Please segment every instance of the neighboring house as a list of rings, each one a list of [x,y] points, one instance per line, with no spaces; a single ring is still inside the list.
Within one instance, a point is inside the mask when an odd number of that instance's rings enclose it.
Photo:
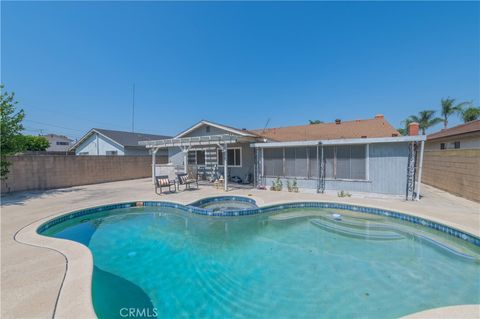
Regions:
[[[44,135],[41,135],[47,139],[50,145],[49,146],[46,150],[48,152],[67,152],[74,141],[66,136],[54,134],[48,134]]]
[[[476,120],[450,128],[428,135],[425,145],[424,168],[424,183],[480,203],[480,120]]]
[[[425,150],[435,150],[458,149],[480,149],[480,120],[476,120],[447,129],[442,129],[441,131],[428,135],[425,147]]]
[[[170,163],[184,168],[194,167],[201,177],[208,179],[222,175],[231,179],[235,176],[243,180],[253,180],[255,186],[270,186],[278,177],[283,183],[283,189],[287,188],[287,181],[292,182],[296,180],[300,189],[319,192],[332,191],[363,192],[399,195],[405,195],[412,200],[415,195],[415,178],[421,179],[415,167],[416,152],[420,150],[425,137],[418,135],[418,123],[413,123],[409,128],[412,136],[401,136],[380,114],[373,119],[346,121],[337,120],[333,123],[327,123],[254,130],[239,129],[203,120],[179,134],[172,139],[160,139],[139,143],[156,152],[167,148]]]
[[[149,155],[150,151],[144,147],[140,146],[139,142],[148,140],[172,138],[168,136],[149,134],[130,132],[93,128],[79,140],[76,144],[71,147],[71,150],[74,150],[76,155],[124,155],[128,156],[135,155]],[[167,150],[164,151],[156,155],[167,155]]]

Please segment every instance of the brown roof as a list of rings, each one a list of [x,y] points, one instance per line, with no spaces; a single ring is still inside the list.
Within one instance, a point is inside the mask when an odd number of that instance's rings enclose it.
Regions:
[[[447,137],[479,131],[480,131],[480,120],[477,120],[469,122],[450,128],[446,129],[442,129],[441,131],[431,134],[427,136],[427,140],[431,140],[436,139]]]
[[[291,141],[314,140],[342,139],[345,138],[367,138],[386,137],[399,136],[398,131],[393,127],[382,116],[378,116],[372,119],[347,121],[338,124],[334,123],[326,123],[284,127],[277,128],[250,130],[250,132],[275,141]]]

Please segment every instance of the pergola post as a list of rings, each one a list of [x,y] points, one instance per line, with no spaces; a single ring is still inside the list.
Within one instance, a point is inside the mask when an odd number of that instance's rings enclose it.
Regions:
[[[228,154],[227,147],[227,143],[225,143],[223,148],[224,160],[224,190],[227,191],[228,189],[228,184],[227,179],[228,170],[227,166],[228,160],[227,161]]]
[[[265,173],[264,156],[264,150],[265,149],[261,148],[261,173],[262,185],[265,179]],[[263,185],[261,186],[265,186],[267,185]],[[266,184],[266,181],[265,182]]]
[[[183,160],[184,166],[184,173],[187,173],[188,157],[188,148],[183,148],[182,150],[184,158]]]
[[[423,160],[424,150],[424,145],[425,141],[421,141],[420,153],[419,164],[417,182],[417,187],[415,200],[419,200],[420,198],[421,179],[422,175]]]
[[[321,186],[321,184],[320,186],[321,180],[321,172],[320,163],[321,159],[319,155],[319,146],[317,143],[316,150],[316,159],[317,159],[316,163],[318,179],[317,182],[317,192],[318,194]],[[323,158],[323,154],[322,152],[322,156]],[[323,148],[322,149],[323,151]]]
[[[155,185],[156,169],[156,153],[157,153],[159,149],[157,148],[152,148],[152,181]]]

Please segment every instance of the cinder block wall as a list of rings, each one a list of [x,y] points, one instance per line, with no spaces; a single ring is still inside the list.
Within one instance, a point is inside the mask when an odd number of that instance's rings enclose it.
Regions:
[[[480,149],[454,149],[452,150],[425,151],[424,156],[424,160],[422,182],[451,193],[480,203]]]
[[[1,192],[4,193],[28,190],[40,190],[82,185],[124,180],[143,178],[151,176],[151,156],[85,156],[51,155],[21,155],[9,157],[11,164],[7,180],[1,182]],[[167,163],[169,159],[165,156],[161,157],[157,156],[157,163]]]

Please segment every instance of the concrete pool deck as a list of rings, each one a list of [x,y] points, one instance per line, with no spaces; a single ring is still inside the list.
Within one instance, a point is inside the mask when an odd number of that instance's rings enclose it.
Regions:
[[[186,204],[207,196],[232,195],[252,196],[259,206],[277,203],[300,201],[333,201],[394,210],[440,222],[480,237],[480,204],[444,192],[425,185],[422,189],[423,199],[418,202],[407,202],[401,199],[377,198],[340,198],[334,195],[279,192],[245,189],[232,190],[227,193],[208,186],[201,186],[200,190],[184,191],[160,196],[155,194],[150,179],[141,179],[83,186],[45,191],[25,192],[2,196],[1,217],[1,318],[50,318],[54,315],[58,318],[87,318],[95,316],[92,308],[90,294],[92,259],[89,249],[77,243],[40,236],[34,232],[38,225],[54,216],[75,210],[112,203],[131,201],[146,201],[151,200],[176,202]],[[480,309],[478,305],[442,308],[412,315],[418,318],[480,318]]]

